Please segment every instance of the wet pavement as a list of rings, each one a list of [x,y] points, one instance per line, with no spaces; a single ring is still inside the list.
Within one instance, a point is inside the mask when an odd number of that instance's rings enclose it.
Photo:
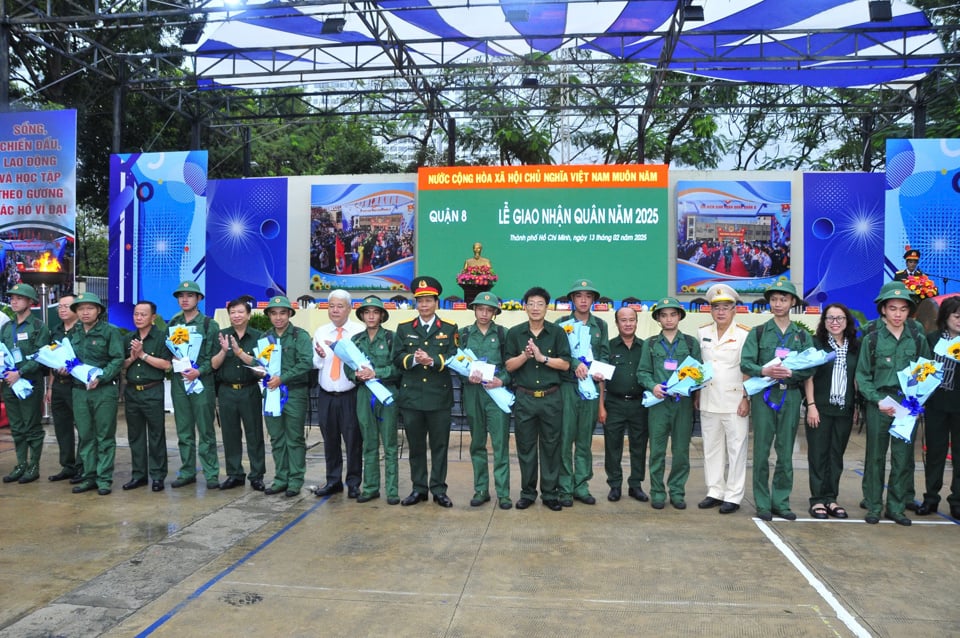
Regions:
[[[524,511],[468,506],[473,492],[468,433],[452,432],[448,483],[453,509],[422,503],[412,507],[388,506],[384,498],[360,505],[339,494],[320,500],[305,490],[297,498],[268,497],[247,487],[221,492],[197,484],[174,490],[168,486],[178,462],[172,415],[167,415],[170,476],[164,492],[119,489],[130,477],[125,425],[121,417],[114,494],[72,494],[68,483],[45,480],[60,469],[50,424],[39,482],[0,485],[0,574],[5,585],[0,613],[0,636],[130,636],[134,635],[281,636],[609,636],[713,634],[727,636],[960,636],[960,567],[955,559],[960,527],[945,514],[915,518],[913,527],[863,524],[858,507],[864,436],[855,432],[848,448],[840,500],[853,516],[847,521],[817,521],[807,517],[807,475],[802,436],[794,452],[796,476],[792,502],[798,522],[755,520],[749,482],[742,510],[727,516],[695,507],[704,495],[700,438],[693,438],[687,510],[657,510],[627,497],[616,503],[607,502],[602,436],[594,437],[594,476],[589,486],[599,502],[554,513],[539,504]],[[307,484],[323,483],[323,447],[317,427],[308,433]],[[6,474],[15,463],[9,430],[0,430],[0,473]],[[401,461],[401,497],[411,489],[406,456]],[[520,474],[514,461],[511,478],[515,487]],[[922,463],[917,463],[917,485],[922,486]],[[268,447],[268,479],[273,475]]]

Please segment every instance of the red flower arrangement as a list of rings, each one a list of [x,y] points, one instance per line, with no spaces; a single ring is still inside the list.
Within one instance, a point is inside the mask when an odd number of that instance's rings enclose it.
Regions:
[[[458,285],[477,286],[492,286],[498,281],[498,277],[489,266],[481,265],[483,266],[469,266],[465,268],[457,276],[457,281]]]
[[[921,300],[936,296],[940,293],[937,287],[930,278],[925,275],[908,276],[904,281],[904,284],[912,294]]]

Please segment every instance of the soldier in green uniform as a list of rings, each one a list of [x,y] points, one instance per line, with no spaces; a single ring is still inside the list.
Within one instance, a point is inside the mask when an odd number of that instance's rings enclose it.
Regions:
[[[636,339],[637,311],[625,305],[616,312],[615,319],[618,335],[609,342],[610,362],[615,368],[614,376],[602,386],[599,405],[598,420],[604,427],[605,467],[609,489],[608,500],[612,502],[619,501],[622,495],[623,470],[622,463],[624,436],[628,436],[630,469],[628,480],[628,496],[642,502],[650,500],[641,487],[645,474],[648,437],[648,411],[641,403],[643,389],[638,382],[637,375],[642,353],[642,341]]]
[[[31,314],[31,305],[39,300],[35,289],[28,284],[19,283],[9,289],[10,306],[16,316],[0,328],[0,339],[12,355],[16,369],[5,373],[2,397],[6,408],[15,449],[17,464],[8,475],[3,477],[3,483],[17,482],[23,484],[35,481],[39,476],[39,465],[45,435],[41,422],[44,391],[42,390],[44,367],[27,357],[49,343],[49,333],[42,321]],[[10,387],[22,378],[33,384],[33,392],[24,399],[19,399]]]
[[[586,399],[578,395],[577,382],[588,377],[589,363],[571,357],[569,370],[565,375],[561,390],[563,401],[563,432],[561,446],[561,466],[559,478],[561,506],[572,507],[572,498],[589,505],[596,504],[596,499],[590,494],[588,482],[593,476],[592,438],[598,420],[599,398]],[[589,279],[578,279],[568,293],[574,312],[558,321],[574,320],[585,323],[590,328],[590,344],[594,360],[609,362],[609,344],[608,327],[604,320],[592,314],[591,307],[600,295]],[[600,386],[604,380],[598,374],[593,380]]]
[[[288,395],[280,416],[265,415],[266,427],[271,439],[271,445],[275,468],[275,474],[273,484],[263,491],[267,495],[283,493],[287,497],[293,497],[299,494],[304,482],[306,455],[304,428],[309,397],[308,378],[313,366],[313,346],[311,337],[305,330],[291,324],[290,320],[296,312],[286,297],[276,296],[271,299],[265,309],[273,327],[262,336],[280,345],[281,365],[280,375],[271,377],[266,384],[267,389],[277,389],[285,385]],[[248,365],[253,364],[253,356],[241,351],[234,353]]]
[[[394,341],[394,365],[402,371],[398,400],[409,445],[409,459],[413,491],[401,503],[404,507],[428,500],[427,491],[433,492],[433,501],[442,507],[451,508],[453,504],[447,493],[447,454],[451,421],[450,410],[453,404],[452,380],[446,366],[447,361],[457,353],[457,324],[440,319],[436,312],[442,288],[439,282],[432,277],[420,276],[411,282],[419,316],[398,326]],[[427,443],[429,439],[431,466],[428,482],[427,461]]]
[[[486,442],[489,433],[494,455],[494,483],[500,509],[509,509],[513,506],[510,498],[509,443],[510,416],[501,409],[483,388],[502,387],[509,384],[510,376],[504,367],[505,330],[494,322],[494,317],[501,312],[499,299],[490,292],[482,292],[475,297],[469,307],[474,310],[476,319],[474,324],[461,329],[459,333],[460,347],[471,350],[479,359],[496,366],[496,373],[491,380],[483,382],[480,371],[475,371],[466,381],[463,388],[463,401],[471,431],[470,455],[473,467],[475,493],[469,504],[476,507],[490,501],[488,462]]]
[[[789,499],[793,484],[792,454],[799,418],[804,382],[816,369],[793,371],[780,364],[768,365],[775,357],[781,360],[791,352],[803,351],[812,346],[812,338],[806,331],[790,321],[789,310],[800,301],[792,281],[778,280],[765,289],[764,296],[769,304],[773,318],[749,332],[741,352],[741,370],[746,377],[769,377],[776,380],[777,384],[751,397],[751,409],[754,432],[753,481],[753,492],[759,518],[768,522],[775,515],[788,520],[796,520],[796,515],[790,510]],[[771,488],[769,462],[771,446],[776,451],[776,460]]]
[[[674,298],[667,297],[660,300],[652,309],[652,317],[661,324],[662,332],[645,340],[637,374],[638,383],[664,401],[650,407],[648,419],[650,450],[650,504],[656,509],[664,509],[667,493],[663,481],[668,437],[671,444],[671,469],[667,485],[671,504],[677,509],[686,509],[685,486],[690,471],[689,450],[692,431],[693,397],[672,397],[667,395],[666,382],[688,356],[702,362],[699,341],[679,331],[679,325],[686,313],[681,304]]]
[[[240,298],[228,302],[227,309],[231,326],[221,330],[218,336],[219,349],[210,361],[217,379],[219,412],[227,478],[220,485],[220,489],[231,489],[243,485],[246,478],[250,480],[251,488],[264,492],[265,452],[262,413],[262,394],[257,375],[239,359],[239,352],[254,355],[261,332],[249,327],[251,308],[246,299]],[[244,473],[242,459],[244,435],[247,443],[247,454],[250,467],[249,476]]]
[[[878,325],[876,330],[865,336],[861,345],[856,374],[857,385],[866,402],[867,434],[863,481],[863,491],[867,513],[865,521],[871,524],[878,524],[883,504],[884,473],[888,446],[890,450],[890,475],[887,484],[886,517],[901,525],[910,526],[912,521],[904,515],[908,491],[913,487],[913,473],[911,463],[914,454],[913,443],[889,435],[894,409],[878,406],[885,397],[899,398],[900,389],[897,374],[919,357],[931,358],[932,353],[926,338],[915,339],[910,336],[906,323],[915,303],[906,287],[900,282],[887,285],[879,296],[877,309],[884,319],[883,325]]]
[[[355,313],[367,329],[351,337],[352,342],[366,355],[374,369],[365,367],[355,371],[346,366],[346,374],[357,386],[357,415],[363,442],[363,481],[357,503],[364,503],[380,497],[380,471],[379,450],[382,441],[384,457],[384,482],[388,505],[400,504],[398,481],[397,402],[397,380],[399,376],[393,362],[394,333],[381,325],[390,317],[379,297],[371,295],[365,298]],[[365,383],[376,379],[394,395],[394,402],[386,406],[376,399]]]
[[[80,454],[84,470],[84,479],[72,489],[75,494],[97,489],[100,496],[111,494],[116,446],[117,411],[119,398],[117,382],[124,361],[124,349],[120,332],[103,317],[106,308],[97,295],[86,292],[77,296],[72,307],[79,317],[79,324],[71,334],[71,344],[80,363],[102,368],[102,375],[86,383],[74,379],[73,397],[74,411],[81,445]]]
[[[182,309],[168,323],[169,327],[183,326],[192,327],[203,337],[199,356],[192,366],[173,376],[171,390],[181,463],[176,479],[171,483],[172,487],[179,488],[196,482],[196,464],[198,453],[208,489],[219,489],[219,466],[216,435],[214,424],[216,404],[215,383],[211,359],[219,347],[217,323],[199,311],[198,303],[205,296],[195,281],[183,281],[173,293]],[[200,393],[186,393],[186,387],[199,378],[204,388]],[[176,359],[173,370],[177,370]]]
[[[47,477],[51,481],[61,481],[78,477],[77,482],[82,478],[82,469],[78,463],[77,456],[78,443],[75,434],[75,423],[72,404],[72,393],[73,381],[69,374],[61,375],[52,370],[48,380],[45,401],[50,403],[55,433],[59,449],[59,458],[61,469],[58,473]],[[60,320],[51,331],[51,342],[61,342],[78,322],[77,316],[71,308],[76,296],[69,294],[61,297],[58,301],[57,313]]]
[[[570,369],[570,349],[567,337],[563,329],[545,319],[550,296],[543,287],[533,287],[524,294],[523,302],[529,321],[512,327],[507,333],[505,351],[505,366],[515,384],[516,398],[513,410],[515,418],[515,437],[521,476],[521,497],[516,503],[517,509],[527,509],[536,501],[539,457],[540,491],[543,504],[553,511],[563,510],[559,498],[560,448],[562,437],[562,417],[563,405],[560,393],[562,374]]]
[[[148,475],[152,482],[152,492],[163,491],[168,469],[165,429],[164,398],[164,381],[167,371],[171,369],[172,354],[165,344],[166,334],[155,324],[157,308],[153,301],[140,301],[134,306],[133,317],[135,331],[130,340],[123,366],[126,382],[124,392],[124,408],[132,462],[131,480],[121,486],[125,491],[148,485]]]

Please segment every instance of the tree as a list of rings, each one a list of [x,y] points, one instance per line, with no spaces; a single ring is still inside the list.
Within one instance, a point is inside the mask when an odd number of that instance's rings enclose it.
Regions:
[[[76,219],[76,275],[87,277],[93,276],[100,277],[108,277],[108,255],[109,251],[108,230],[97,213],[78,207]]]

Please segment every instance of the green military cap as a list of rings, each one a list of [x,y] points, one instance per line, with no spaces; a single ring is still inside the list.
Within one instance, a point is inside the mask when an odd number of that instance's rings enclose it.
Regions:
[[[658,315],[661,310],[669,308],[677,309],[680,313],[680,320],[685,319],[686,311],[677,299],[670,297],[664,297],[657,301],[652,310],[652,316],[654,320],[658,320]]]
[[[84,292],[77,296],[76,295],[74,302],[70,305],[71,311],[75,312],[79,305],[84,303],[93,304],[99,306],[102,310],[106,310],[105,306],[102,302],[98,295],[91,292]]]
[[[389,315],[385,308],[382,300],[378,297],[374,295],[370,295],[363,299],[361,305],[357,308],[356,313],[357,318],[362,320],[362,312],[367,308],[376,308],[380,310],[382,314],[382,322],[388,321]]]
[[[877,309],[880,313],[886,301],[899,299],[908,302],[911,312],[915,309],[917,304],[910,291],[902,281],[892,281],[882,287],[881,292],[875,300],[877,304]]]
[[[425,276],[415,277],[411,284],[411,288],[414,297],[431,296],[439,297],[442,292],[442,287],[439,281],[433,277]]]
[[[184,281],[173,291],[173,296],[176,297],[181,293],[189,292],[196,293],[201,299],[205,296],[197,282],[193,281]]]
[[[19,283],[8,290],[8,294],[21,296],[32,300],[38,303],[39,298],[33,286],[25,283]]]
[[[272,308],[284,308],[290,310],[290,316],[292,317],[296,312],[288,298],[284,296],[276,296],[271,298],[264,311],[266,311]]]
[[[500,302],[499,298],[495,295],[489,292],[482,292],[476,296],[472,302],[467,306],[473,310],[475,306],[480,305],[488,306],[496,309],[496,314],[501,314]]]
[[[768,286],[764,291],[763,296],[769,302],[771,295],[775,293],[780,293],[792,295],[797,301],[800,301],[800,297],[795,286],[791,281],[784,279],[780,279]]]
[[[578,279],[573,284],[570,290],[567,294],[568,298],[578,291],[585,291],[593,293],[596,299],[600,297],[600,292],[593,284],[591,280],[587,279]]]

